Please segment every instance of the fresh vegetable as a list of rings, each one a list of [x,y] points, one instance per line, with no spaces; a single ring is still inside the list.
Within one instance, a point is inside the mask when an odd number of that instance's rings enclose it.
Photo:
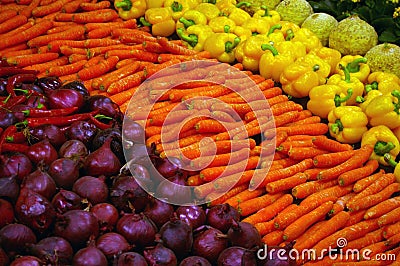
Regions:
[[[175,22],[172,18],[171,10],[169,8],[163,7],[159,7],[157,8],[151,8],[146,10],[145,13],[145,21],[141,20],[144,24],[151,26],[152,34],[155,36],[160,36],[167,37],[171,35],[175,32]]]
[[[205,41],[213,34],[212,30],[206,25],[194,25],[189,27],[185,30],[182,28],[178,28],[177,31],[178,36],[185,42],[187,43],[190,48],[196,51],[202,51],[204,48]]]
[[[114,6],[118,12],[118,14],[122,19],[126,20],[133,19],[137,19],[144,15],[147,7],[147,4],[145,0],[117,0],[115,1],[114,2]]]
[[[221,62],[228,63],[233,63],[235,60],[235,49],[240,42],[242,40],[234,34],[230,33],[215,33],[209,36],[204,43],[203,50],[210,52],[211,57],[217,59]]]

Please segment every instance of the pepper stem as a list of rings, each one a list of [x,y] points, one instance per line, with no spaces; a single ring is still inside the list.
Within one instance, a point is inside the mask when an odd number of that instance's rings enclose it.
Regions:
[[[389,153],[385,153],[383,156],[386,163],[387,162],[390,166],[395,167],[396,167],[398,163],[395,161]]]
[[[237,4],[236,5],[237,8],[241,8],[243,6],[247,7],[247,8],[251,6],[251,3],[249,2],[241,2]]]
[[[196,35],[192,34],[188,35],[184,34],[183,29],[184,28],[178,28],[177,31],[178,36],[184,41],[187,42],[190,46],[195,47],[197,45],[198,41],[198,37]]]
[[[260,8],[263,10],[265,10],[265,13],[261,16],[264,17],[271,17],[271,15],[269,13],[268,7],[266,5],[262,5]]]
[[[230,26],[229,25],[225,25],[224,28],[224,33],[229,33],[230,31]]]
[[[288,29],[286,32],[287,35],[285,39],[287,41],[291,41],[289,40],[293,39],[294,35],[294,33],[292,29]]]
[[[365,85],[365,89],[366,93],[368,93],[372,90],[378,90],[378,82],[375,81],[370,84]]]
[[[144,17],[140,17],[139,21],[141,22],[143,26],[149,26],[149,27],[153,25],[147,21]]]
[[[267,50],[272,51],[270,52],[274,55],[272,56],[277,56],[279,54],[276,48],[269,44],[263,44],[262,43],[261,48],[263,51]]]
[[[234,48],[240,43],[241,39],[238,37],[235,38],[233,44],[231,41],[227,41],[225,44],[225,52],[227,53],[231,53]]]
[[[358,103],[362,103],[365,102],[365,98],[361,96],[357,96],[356,98],[356,102]]]
[[[348,67],[344,67],[341,63],[339,66],[339,67],[343,72],[345,77],[344,81],[347,83],[351,83],[350,78],[351,78],[350,73]]]
[[[111,120],[114,118],[110,117],[100,114],[98,114],[94,116],[94,118],[99,119],[106,119]]]
[[[182,4],[176,1],[175,1],[171,4],[171,8],[173,12],[179,12],[183,10],[183,8]]]
[[[6,97],[7,98],[3,100],[3,104],[6,104],[11,97],[11,94],[10,94]]]
[[[350,73],[355,73],[360,71],[360,64],[363,63],[367,63],[367,58],[363,57],[359,58],[358,58],[347,64],[346,69],[347,67]]]
[[[187,28],[196,24],[193,20],[188,20],[182,17],[179,19],[179,23],[180,21],[184,26],[186,30]]]
[[[400,114],[400,91],[396,90],[393,90],[391,93],[391,95],[395,97],[396,99],[397,97],[397,103],[393,103],[394,107],[394,111],[398,114]]]
[[[374,146],[374,151],[376,155],[381,156],[385,156],[383,155],[389,152],[396,147],[395,146],[392,142],[377,141],[375,145]]]
[[[115,3],[115,7],[118,8],[120,8],[125,11],[129,11],[132,7],[132,2],[129,0],[123,0],[120,2]]]
[[[339,132],[343,131],[344,127],[340,119],[337,119],[336,121],[335,119],[335,123],[331,125],[331,130],[334,134],[338,134]]]
[[[16,91],[21,92],[25,94],[26,95],[30,92],[28,90],[20,89],[15,88],[15,89],[12,90]]]
[[[282,25],[278,24],[276,24],[272,26],[269,30],[267,34],[267,36],[268,36],[274,32],[275,30],[283,28],[282,27]]]
[[[344,97],[340,97],[340,95],[335,95],[334,100],[336,108],[337,107],[341,105],[343,103],[350,99],[350,98],[353,94],[353,90],[352,89],[348,89],[347,91],[347,95]]]
[[[29,116],[30,114],[30,110],[23,110],[22,112],[25,116]]]
[[[25,127],[23,128],[27,127],[28,123],[28,121],[26,120],[19,122],[14,125],[18,128]]]

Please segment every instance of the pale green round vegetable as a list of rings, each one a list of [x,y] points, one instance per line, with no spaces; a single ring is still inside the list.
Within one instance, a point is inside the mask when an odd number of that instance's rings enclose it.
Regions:
[[[313,10],[312,6],[305,0],[283,0],[276,6],[275,10],[280,14],[281,18],[281,20],[289,21],[294,23],[300,26],[307,17],[314,13]]]
[[[306,20],[302,23],[301,27],[303,28],[307,28],[313,32],[321,41],[321,42],[324,46],[328,46],[328,41],[330,32],[338,25],[338,21],[332,16],[326,13],[315,13],[306,18]]]
[[[365,54],[365,58],[367,58],[367,64],[369,65],[372,72],[380,71],[387,72],[395,74],[400,78],[400,47],[394,44],[390,43],[383,43],[385,44],[380,44],[373,47]]]

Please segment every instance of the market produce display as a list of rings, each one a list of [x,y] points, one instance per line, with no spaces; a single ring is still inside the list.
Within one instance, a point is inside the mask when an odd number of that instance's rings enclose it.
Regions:
[[[140,0],[91,1],[86,0],[1,0],[0,11],[0,265],[281,265],[398,265],[400,258],[400,194],[398,158],[400,151],[400,80],[399,49],[395,30],[382,28],[382,22],[394,28],[398,23],[398,6],[391,0],[380,16],[394,13],[380,22],[373,16],[367,17],[363,10],[378,10],[380,4],[373,1],[362,10],[361,3],[344,3],[338,10],[355,10],[358,14],[335,14],[329,1],[285,0],[281,1],[189,0],[146,1]]]

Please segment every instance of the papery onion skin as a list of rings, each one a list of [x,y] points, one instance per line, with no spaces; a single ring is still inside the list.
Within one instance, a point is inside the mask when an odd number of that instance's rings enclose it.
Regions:
[[[206,222],[206,214],[203,208],[199,206],[195,205],[191,206],[180,206],[176,209],[176,213],[179,219],[187,223],[193,229],[195,229],[205,224]]]
[[[105,182],[105,176],[97,177],[87,176],[83,176],[78,179],[74,184],[72,190],[73,191],[83,198],[85,198],[93,205],[100,203],[106,202],[108,197],[108,188]]]
[[[59,155],[60,157],[69,158],[83,158],[87,156],[88,154],[88,150],[84,143],[82,141],[76,140],[69,140],[65,142],[64,142],[60,148],[59,151]]]
[[[195,232],[192,251],[193,255],[201,256],[207,259],[208,261],[213,262],[217,260],[219,255],[222,251],[228,247],[228,241],[223,235],[221,231],[215,228],[209,227],[205,227],[197,232]]]
[[[155,247],[144,250],[144,256],[149,265],[160,266],[177,266],[177,259],[174,253],[171,249],[165,247],[160,243],[158,243]]]
[[[154,242],[155,238],[155,234],[158,232],[157,228],[153,222],[143,214],[126,214],[121,217],[118,222],[116,226],[117,232],[124,236],[128,241],[131,244],[141,247],[151,246]]]
[[[74,192],[67,190],[62,189],[53,197],[52,202],[52,204],[57,212],[62,214],[70,210],[74,210],[81,209],[83,205],[82,201],[84,200],[78,195]]]
[[[72,265],[77,266],[107,266],[108,262],[106,257],[102,252],[102,251],[97,248],[93,246],[88,246],[90,247],[83,248],[77,251],[74,256]]]
[[[240,219],[240,215],[238,211],[227,203],[223,204],[216,205],[210,208],[207,213],[207,224],[219,230],[223,233],[227,233],[227,232],[232,225],[233,221],[237,221],[237,223]]]
[[[187,257],[180,262],[179,266],[194,266],[192,265],[201,266],[212,266],[210,262],[206,259],[202,257],[198,256],[189,256],[191,257]]]
[[[148,266],[148,264],[145,259],[142,255],[136,252],[125,252],[118,256],[118,258],[114,261],[113,266],[133,266],[131,265],[138,266]]]
[[[43,262],[38,258],[33,256],[23,256],[15,259],[10,265],[11,266],[41,266]]]
[[[166,223],[160,228],[159,233],[161,236],[162,242],[164,246],[172,250],[178,258],[183,258],[187,256],[190,252],[192,247],[193,241],[193,236],[191,228],[188,224],[182,221],[177,218],[173,218],[168,222]]]
[[[37,241],[36,235],[34,233],[28,226],[17,223],[9,224],[0,229],[0,246],[8,253],[12,252],[16,252],[24,254],[29,244],[35,244]]]
[[[90,211],[92,212],[99,222],[100,230],[105,232],[108,231],[112,231],[117,223],[119,218],[119,214],[118,211],[112,204],[108,203],[99,203],[92,207]]]
[[[218,258],[217,263],[218,266],[240,266],[244,265],[249,266],[257,266],[257,262],[255,254],[251,251],[241,247],[236,246],[232,246],[222,251]]]
[[[103,253],[106,257],[110,259],[119,254],[123,252],[125,252],[131,249],[131,247],[125,238],[120,234],[114,232],[110,232],[102,235],[96,240],[96,247],[103,252]]]
[[[30,248],[31,253],[35,256],[51,265],[67,265],[71,263],[73,256],[73,249],[70,243],[66,239],[59,237],[51,236],[41,240]]]
[[[174,211],[174,209],[172,205],[157,199],[153,197],[151,197],[143,213],[155,223],[158,228],[159,228],[173,217]]]

